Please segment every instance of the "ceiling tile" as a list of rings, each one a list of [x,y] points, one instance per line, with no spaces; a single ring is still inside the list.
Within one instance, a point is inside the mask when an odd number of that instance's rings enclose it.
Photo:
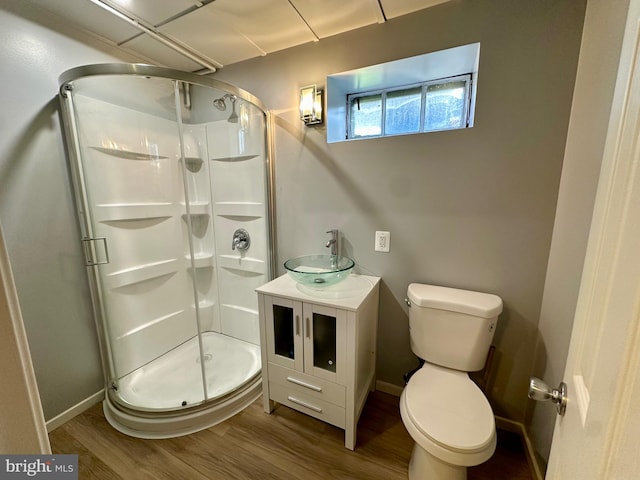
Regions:
[[[323,0],[322,8],[318,8],[318,0],[292,0],[293,4],[319,38],[323,38],[345,32],[354,29],[373,24],[383,20],[382,13],[377,0]]]
[[[389,19],[442,3],[449,0],[217,0],[202,5],[196,0],[110,0],[151,25],[160,25],[157,29],[169,38],[218,64],[227,65],[376,23],[385,17]],[[189,71],[200,70],[200,65],[183,56],[147,35],[141,34],[138,29],[87,0],[28,0],[33,4],[59,15],[83,29],[94,33],[129,50],[151,59],[160,64]]]
[[[393,18],[443,3],[450,0],[379,0],[382,6],[387,19]]]
[[[191,72],[202,70],[204,67],[164,45],[158,41],[147,35],[143,34],[138,36],[122,45],[122,47],[138,52],[151,59],[154,59],[154,64],[184,71]]]
[[[64,18],[78,26],[78,27],[96,34],[115,43],[119,43],[141,33],[137,28],[118,18],[87,0],[30,0],[31,3],[56,14]]]
[[[178,40],[218,63],[224,65],[259,56],[264,53],[245,37],[237,32],[231,25],[221,19],[212,12],[207,10],[203,7],[197,11],[168,23],[159,29],[163,33]]]
[[[208,10],[218,19],[228,25],[233,25],[234,30],[254,43],[262,50],[267,53],[273,52],[297,45],[316,40],[316,38],[296,11],[287,0],[217,0],[199,10]]]
[[[160,31],[188,45],[206,56],[223,65],[230,64],[286,48],[315,40],[314,36],[307,26],[287,0],[217,0],[196,10],[161,27]]]
[[[175,16],[196,6],[199,2],[192,0],[110,0],[115,4],[120,6],[124,9],[142,19],[153,25],[158,25],[162,23],[166,20]]]

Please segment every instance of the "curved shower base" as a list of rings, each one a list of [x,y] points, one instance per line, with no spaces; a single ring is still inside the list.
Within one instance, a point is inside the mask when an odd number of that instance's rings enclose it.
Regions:
[[[248,406],[261,395],[261,363],[259,346],[213,332],[206,332],[202,336],[208,403],[204,405],[199,405],[203,396],[202,379],[200,375],[200,353],[197,336],[171,351],[124,377],[120,380],[117,394],[122,403],[112,400],[108,394],[104,401],[103,408],[106,418],[113,427],[125,434],[140,438],[169,438],[192,433],[222,422]],[[143,405],[150,410],[147,417],[132,405]],[[194,364],[199,368],[191,368]]]

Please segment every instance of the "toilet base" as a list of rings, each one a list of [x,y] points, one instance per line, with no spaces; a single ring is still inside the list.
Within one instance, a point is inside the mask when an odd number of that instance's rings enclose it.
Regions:
[[[409,480],[467,480],[467,467],[454,465],[446,463],[430,454],[416,443],[414,443],[409,465],[408,474]]]

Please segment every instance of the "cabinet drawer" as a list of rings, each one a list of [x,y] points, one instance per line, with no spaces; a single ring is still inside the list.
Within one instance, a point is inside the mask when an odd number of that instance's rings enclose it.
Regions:
[[[269,383],[275,383],[282,386],[292,392],[298,393],[305,396],[329,402],[344,408],[346,403],[346,388],[342,385],[337,384],[284,367],[275,364],[269,363],[268,370]]]
[[[271,399],[281,404],[341,428],[345,429],[345,409],[334,404],[294,390],[276,383],[269,382],[269,390]]]

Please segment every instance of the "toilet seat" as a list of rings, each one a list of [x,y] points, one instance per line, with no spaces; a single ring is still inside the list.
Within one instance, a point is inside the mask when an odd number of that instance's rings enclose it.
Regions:
[[[484,394],[470,378],[467,373],[426,363],[423,367],[412,376],[401,397],[401,414],[410,434],[419,445],[433,455],[448,463],[470,466],[484,462],[494,453],[496,440],[495,422],[491,408]]]

